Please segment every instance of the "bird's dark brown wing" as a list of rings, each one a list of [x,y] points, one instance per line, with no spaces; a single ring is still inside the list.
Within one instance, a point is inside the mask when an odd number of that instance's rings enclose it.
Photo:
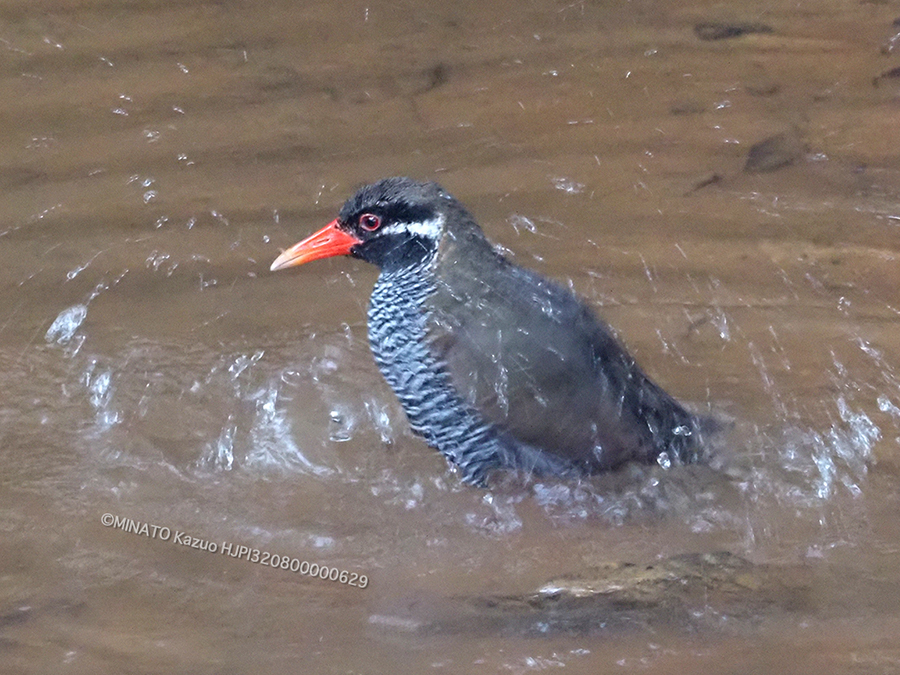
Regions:
[[[515,266],[495,253],[485,241],[483,246],[466,245],[461,251],[452,240],[443,242],[437,261],[438,290],[430,300],[429,341],[447,367],[455,389],[480,413],[514,439],[592,469],[605,469],[632,458],[648,459],[654,449],[652,409],[678,404],[646,378],[614,337],[573,294],[534,273]]]

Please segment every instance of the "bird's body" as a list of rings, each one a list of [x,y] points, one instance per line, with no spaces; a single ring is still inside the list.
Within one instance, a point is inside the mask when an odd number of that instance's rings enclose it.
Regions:
[[[407,414],[413,429],[461,470],[464,481],[483,485],[490,470],[501,467],[545,474],[576,476],[608,470],[628,461],[690,462],[697,454],[700,425],[696,418],[647,377],[607,327],[574,294],[535,273],[515,265],[495,250],[468,212],[436,184],[395,177],[363,188],[343,206],[339,218],[320,232],[285,252],[273,265],[275,269],[329,255],[350,254],[380,265],[381,273],[372,292],[368,314],[369,340],[376,362]]]

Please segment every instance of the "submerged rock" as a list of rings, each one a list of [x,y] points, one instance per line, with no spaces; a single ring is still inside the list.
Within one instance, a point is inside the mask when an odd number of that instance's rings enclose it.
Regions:
[[[885,71],[880,74],[873,79],[873,86],[878,87],[881,80],[894,79],[900,78],[900,67],[895,67],[895,68]]]
[[[613,630],[630,630],[662,625],[691,629],[721,625],[726,618],[740,624],[753,623],[767,613],[808,610],[812,605],[809,569],[802,566],[758,565],[728,552],[678,555],[650,565],[614,562],[551,580],[532,592],[519,595],[497,595],[407,600],[399,611],[370,615],[370,624],[388,630],[419,634],[487,633],[505,635],[537,635],[563,633],[584,634]]]
[[[745,173],[753,173],[770,172],[791,164],[803,156],[804,148],[802,142],[796,133],[786,132],[768,138],[755,144],[750,148],[744,168]]]
[[[765,24],[753,22],[705,22],[694,25],[694,34],[701,40],[708,41],[713,41],[733,38],[748,34],[757,33],[773,33],[773,28]]]

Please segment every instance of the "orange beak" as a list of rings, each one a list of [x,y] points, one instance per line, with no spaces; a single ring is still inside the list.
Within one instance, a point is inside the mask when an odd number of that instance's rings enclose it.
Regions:
[[[270,268],[273,271],[303,264],[318,259],[342,255],[349,255],[353,247],[363,242],[340,228],[339,221],[335,219],[322,229],[284,251],[275,259]]]

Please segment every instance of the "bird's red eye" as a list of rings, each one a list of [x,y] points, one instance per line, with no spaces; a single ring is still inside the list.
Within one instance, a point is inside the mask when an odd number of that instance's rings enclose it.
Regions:
[[[359,224],[361,228],[367,231],[375,231],[381,226],[382,220],[380,216],[369,213],[365,213],[359,217]]]

